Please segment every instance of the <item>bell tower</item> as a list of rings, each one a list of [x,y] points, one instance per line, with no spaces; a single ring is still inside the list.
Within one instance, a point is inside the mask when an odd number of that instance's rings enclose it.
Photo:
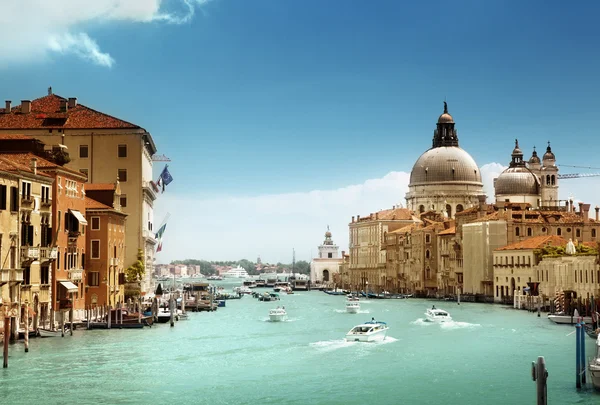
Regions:
[[[542,166],[540,170],[541,196],[541,206],[546,207],[559,207],[558,186],[558,168],[556,165],[556,159],[554,154],[551,149],[550,142],[548,142],[546,152],[543,156],[542,161]]]

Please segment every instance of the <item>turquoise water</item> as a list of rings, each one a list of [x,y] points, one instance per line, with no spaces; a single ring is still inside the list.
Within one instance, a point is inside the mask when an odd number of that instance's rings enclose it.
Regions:
[[[141,404],[158,403],[199,404],[358,404],[374,402],[381,404],[535,404],[535,386],[530,373],[531,364],[540,354],[546,357],[550,404],[598,404],[600,397],[590,387],[578,393],[575,387],[575,335],[566,336],[575,328],[556,325],[531,313],[482,304],[435,302],[436,307],[448,310],[456,322],[444,325],[423,322],[424,312],[433,302],[422,299],[361,301],[361,314],[345,314],[344,298],[314,291],[283,296],[279,303],[260,302],[249,296],[227,302],[227,307],[212,313],[190,313],[190,320],[177,322],[174,329],[165,324],[141,330],[79,331],[64,338],[30,339],[30,353],[24,353],[22,342],[11,346],[9,368],[0,371],[0,404],[38,403],[51,404]],[[387,322],[391,328],[384,343],[345,343],[343,337],[351,327],[372,317]],[[288,322],[268,322],[268,309],[284,304],[290,318]],[[594,341],[586,336],[587,356],[591,355]]]

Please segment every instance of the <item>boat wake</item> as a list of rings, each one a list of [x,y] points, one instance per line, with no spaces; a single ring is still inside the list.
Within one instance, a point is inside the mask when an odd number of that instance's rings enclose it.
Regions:
[[[411,322],[411,324],[422,326],[430,326],[434,324],[423,318],[419,318],[416,320]]]
[[[377,346],[396,342],[399,340],[390,336],[386,336],[384,340],[380,341],[364,342],[349,342],[344,339],[336,340],[322,341],[311,343],[310,342],[309,346],[315,348],[320,351],[324,352],[328,352],[338,350],[343,348],[357,346],[362,347],[366,347]]]
[[[440,323],[440,327],[443,329],[449,330],[462,329],[472,329],[477,328],[482,326],[480,324],[476,324],[465,322],[452,321],[448,322]]]
[[[365,310],[361,309],[360,311],[359,309],[357,313],[362,314],[369,314],[370,312],[369,310]]]

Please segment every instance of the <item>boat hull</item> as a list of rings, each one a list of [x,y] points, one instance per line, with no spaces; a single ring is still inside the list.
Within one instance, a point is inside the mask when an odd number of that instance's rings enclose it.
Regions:
[[[59,330],[54,331],[52,330],[42,329],[38,329],[38,334],[39,332],[40,337],[44,338],[45,337],[61,337],[61,331]]]
[[[450,316],[443,318],[432,316],[426,313],[425,314],[426,316],[426,320],[430,322],[437,323],[451,322],[452,320],[452,318]]]
[[[593,385],[596,390],[600,390],[600,365],[590,365],[589,368],[589,374]]]
[[[287,320],[287,315],[285,314],[270,314],[269,317],[271,322],[281,322]]]
[[[346,306],[346,311],[347,313],[356,314],[360,310],[360,306]]]
[[[548,315],[548,319],[557,324],[567,324],[571,325],[576,324],[582,320],[586,323],[590,324],[593,322],[592,321],[591,317],[575,317],[567,315],[554,315],[550,314],[552,315]]]
[[[347,334],[345,338],[347,342],[373,342],[386,340],[385,339],[388,329],[386,328],[372,333],[358,334],[351,333]]]

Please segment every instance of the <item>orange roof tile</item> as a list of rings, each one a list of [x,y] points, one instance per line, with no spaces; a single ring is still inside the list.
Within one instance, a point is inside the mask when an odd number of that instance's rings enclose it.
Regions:
[[[393,231],[389,232],[390,233],[399,234],[409,232],[418,226],[416,225],[418,224],[414,223],[409,225],[408,225]]]
[[[54,94],[51,94],[31,101],[31,113],[21,113],[21,106],[12,107],[9,114],[3,108],[0,114],[0,129],[14,129],[63,128],[93,129],[110,128],[123,128],[140,129],[140,127],[131,123],[92,109],[81,104],[69,109],[65,112],[60,112],[60,102],[67,99]]]
[[[392,209],[382,210],[373,215],[372,220],[375,220],[377,215],[377,220],[409,220],[413,219],[412,213],[409,209],[403,208],[394,208]],[[359,221],[366,221],[371,220],[370,216],[361,217]]]
[[[442,231],[437,234],[439,235],[451,235],[456,233],[456,227],[454,226],[450,228]]]
[[[20,159],[14,159],[15,154],[0,154],[0,170],[13,173],[24,172],[31,174],[33,174],[33,170],[30,164],[32,157],[38,157],[32,154],[27,154],[31,156],[28,161],[24,162]],[[53,176],[47,174],[41,171],[37,171],[37,175],[44,177],[52,178]]]
[[[7,159],[22,166],[30,168],[32,159],[34,158],[38,161],[36,163],[37,165],[38,173],[45,170],[52,169],[59,169],[66,172],[76,175],[79,177],[86,177],[82,173],[57,164],[36,155],[32,153],[18,153],[0,152],[0,157]]]
[[[565,246],[568,242],[567,240],[559,236],[553,235],[545,235],[543,236],[532,237],[509,245],[496,249],[497,251],[510,250],[524,250],[535,249],[550,245],[551,246]]]
[[[86,209],[114,209],[111,207],[106,205],[86,196],[85,201],[85,205]]]
[[[0,140],[32,140],[36,138],[33,138],[33,137],[21,134],[0,134]]]
[[[115,190],[116,186],[114,183],[87,183],[85,186],[85,190]]]

